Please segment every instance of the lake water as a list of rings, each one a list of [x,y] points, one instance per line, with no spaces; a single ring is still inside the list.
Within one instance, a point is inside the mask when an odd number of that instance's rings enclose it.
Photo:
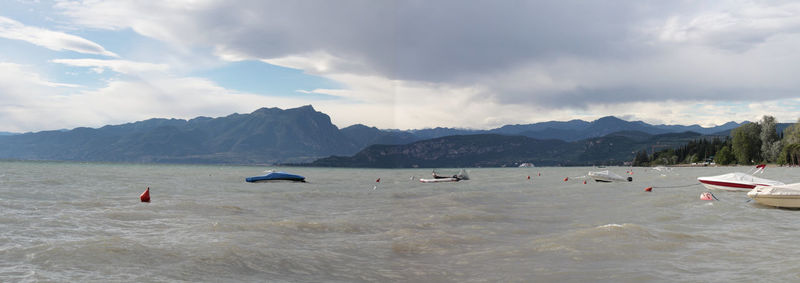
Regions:
[[[646,168],[633,168],[633,183],[582,183],[590,167],[468,169],[471,180],[454,183],[421,184],[417,178],[430,176],[431,169],[382,170],[378,169],[273,168],[306,176],[309,183],[244,183],[245,177],[263,174],[265,167],[165,165],[95,164],[47,162],[0,162],[0,282],[72,281],[131,282],[218,281],[327,282],[395,281],[430,282],[592,282],[689,281],[718,282],[741,281],[800,281],[800,266],[794,250],[800,230],[800,211],[776,209],[755,204],[743,192],[714,192],[719,201],[702,201],[698,196],[705,190],[695,178],[751,169],[747,167],[677,168],[665,173]],[[790,182],[800,182],[800,168],[769,168],[761,177]],[[149,185],[153,202],[141,204],[138,197]],[[628,168],[608,167],[613,172],[624,176]]]

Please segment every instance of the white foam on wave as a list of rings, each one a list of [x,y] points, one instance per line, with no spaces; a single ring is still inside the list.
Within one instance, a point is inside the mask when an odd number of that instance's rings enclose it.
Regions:
[[[625,224],[618,224],[612,223],[610,224],[603,225],[596,227],[599,228],[623,228]]]

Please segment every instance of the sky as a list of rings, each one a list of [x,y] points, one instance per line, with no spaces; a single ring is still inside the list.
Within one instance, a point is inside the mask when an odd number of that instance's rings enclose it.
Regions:
[[[796,122],[800,115],[800,4],[794,1],[586,1],[446,0],[434,1],[314,0],[272,1],[268,0],[94,1],[0,0],[0,132],[29,132],[120,124],[155,118],[223,117],[234,113],[250,113],[262,107],[294,108],[308,104],[328,115],[340,129],[358,123],[385,129],[416,129],[438,127],[489,129],[504,125],[579,119],[590,121],[610,114],[629,121],[641,120],[651,124],[720,125],[730,121],[757,121],[764,115],[772,115],[780,122]]]

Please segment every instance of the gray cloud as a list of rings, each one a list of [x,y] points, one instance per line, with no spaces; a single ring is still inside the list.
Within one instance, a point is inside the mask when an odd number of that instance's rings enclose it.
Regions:
[[[203,30],[211,30],[217,42],[232,50],[260,58],[272,58],[312,51],[323,50],[336,56],[363,62],[366,69],[345,71],[377,72],[394,79],[430,81],[448,81],[471,78],[487,72],[501,71],[531,60],[545,60],[564,55],[584,57],[629,57],[640,52],[643,47],[629,44],[640,15],[633,14],[637,4],[620,2],[616,5],[594,2],[528,1],[401,1],[394,2],[376,1],[305,1],[279,2],[256,1],[234,7],[209,7],[206,14],[195,18]]]
[[[758,2],[717,2],[700,5],[673,1],[437,1],[252,1],[219,1],[188,8],[176,5],[133,2],[61,5],[65,12],[84,24],[108,28],[130,27],[142,34],[178,44],[198,44],[216,47],[250,59],[271,59],[322,51],[343,60],[334,61],[325,72],[377,75],[391,79],[455,85],[479,85],[497,103],[524,103],[581,108],[593,103],[642,102],[683,99],[696,100],[748,100],[757,95],[774,99],[794,96],[800,85],[789,74],[799,73],[800,67],[787,65],[800,59],[795,53],[800,29],[800,6],[792,3],[770,5]]]

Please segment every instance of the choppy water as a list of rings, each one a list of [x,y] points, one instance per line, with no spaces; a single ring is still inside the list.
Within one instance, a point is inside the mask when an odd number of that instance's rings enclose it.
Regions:
[[[33,162],[0,162],[0,281],[130,281],[137,282],[214,281],[343,282],[376,281],[463,282],[598,281],[800,281],[800,266],[794,249],[800,230],[800,211],[775,209],[748,202],[745,193],[715,192],[720,201],[710,202],[698,199],[704,188],[699,185],[675,188],[662,187],[697,184],[696,177],[743,171],[750,168],[677,168],[666,174],[643,168],[634,168],[634,183],[584,183],[581,177],[593,168],[535,168],[469,169],[472,180],[455,183],[424,184],[410,178],[429,176],[430,169],[396,170],[297,168],[277,168],[306,176],[310,183],[244,183],[244,177],[262,174],[264,167],[93,164]],[[799,168],[769,168],[763,177],[789,182],[800,182]],[[137,196],[149,185],[153,203],[140,203]],[[627,168],[611,167],[611,171],[624,175]],[[653,193],[643,190],[654,185]]]

